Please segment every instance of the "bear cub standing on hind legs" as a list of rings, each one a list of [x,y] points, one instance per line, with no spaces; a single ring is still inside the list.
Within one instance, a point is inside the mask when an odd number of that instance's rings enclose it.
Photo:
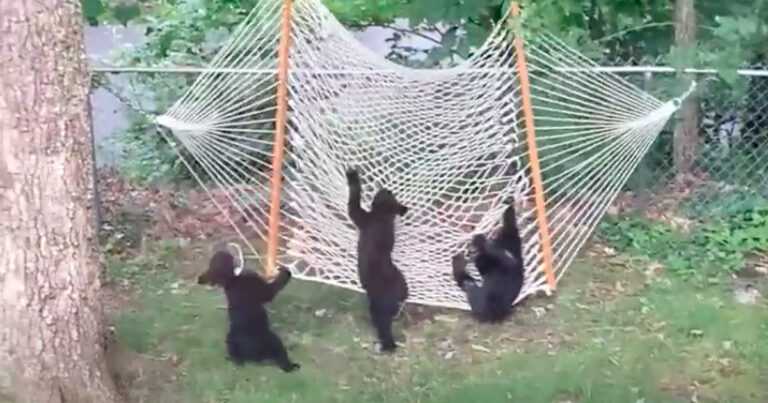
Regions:
[[[466,293],[473,314],[480,322],[499,322],[505,319],[512,311],[514,302],[520,293],[524,279],[524,270],[521,241],[516,221],[516,214],[512,201],[503,213],[502,228],[495,240],[489,242],[483,234],[474,235],[472,243],[475,251],[474,263],[482,278],[482,285],[478,285],[476,281],[466,270],[467,261],[462,253],[454,256],[452,261],[454,278],[460,288]]]
[[[369,312],[383,351],[390,352],[395,350],[396,346],[392,333],[392,323],[408,295],[408,288],[404,277],[392,260],[392,253],[395,242],[395,216],[402,216],[407,213],[408,208],[399,203],[393,193],[387,189],[380,189],[375,195],[369,212],[361,208],[361,181],[357,169],[349,169],[346,174],[349,189],[348,212],[350,218],[358,229],[359,233],[357,248],[357,268],[360,282],[367,295],[369,304]]]
[[[282,267],[276,279],[269,284],[257,273],[243,270],[242,267],[236,267],[234,257],[228,251],[217,251],[211,259],[208,270],[198,277],[198,284],[206,285],[221,286],[224,290],[228,305],[229,329],[226,340],[229,357],[236,365],[241,365],[248,361],[257,362],[272,360],[286,373],[299,369],[300,365],[291,361],[281,340],[270,328],[267,312],[263,304],[271,301],[285,286],[291,278],[290,271]]]

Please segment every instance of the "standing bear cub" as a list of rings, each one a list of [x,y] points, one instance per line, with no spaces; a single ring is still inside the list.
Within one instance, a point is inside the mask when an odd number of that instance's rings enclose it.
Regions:
[[[408,296],[408,287],[403,275],[394,263],[391,256],[395,242],[395,216],[402,216],[407,213],[408,208],[399,203],[393,193],[387,189],[380,189],[375,195],[369,212],[361,208],[361,181],[357,170],[352,169],[345,172],[349,188],[348,211],[349,217],[358,229],[359,235],[357,246],[357,264],[359,280],[368,297],[370,315],[383,351],[390,352],[395,350],[396,346],[392,333],[392,323],[400,308]]]
[[[229,331],[226,337],[227,348],[230,359],[238,366],[248,362],[274,361],[285,373],[299,369],[300,365],[291,361],[281,340],[270,328],[267,312],[263,304],[270,302],[285,286],[291,278],[291,272],[281,266],[279,276],[272,283],[267,283],[259,274],[236,267],[234,258],[228,251],[217,251],[211,259],[208,270],[198,277],[198,284],[223,287],[228,305]]]

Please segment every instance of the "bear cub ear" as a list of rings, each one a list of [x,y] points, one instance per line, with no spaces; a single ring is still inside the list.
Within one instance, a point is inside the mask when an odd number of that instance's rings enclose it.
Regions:
[[[228,251],[217,251],[212,257],[209,263],[208,270],[198,277],[198,284],[202,285],[221,286],[225,285],[228,281],[238,275],[237,270],[243,271],[241,267],[236,267],[234,258]]]

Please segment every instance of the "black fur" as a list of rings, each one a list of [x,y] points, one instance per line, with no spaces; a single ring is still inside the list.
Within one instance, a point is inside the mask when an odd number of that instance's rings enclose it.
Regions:
[[[360,282],[367,294],[371,318],[382,346],[382,351],[394,351],[396,346],[392,333],[392,322],[402,303],[408,298],[408,288],[404,277],[392,260],[391,255],[395,242],[395,216],[402,216],[407,213],[408,208],[399,203],[392,192],[387,189],[381,189],[375,194],[370,212],[361,208],[361,184],[359,173],[353,169],[346,172],[349,189],[348,212],[350,218],[359,230],[357,250],[358,258],[358,273]]]
[[[473,239],[473,245],[476,251],[474,263],[482,278],[482,285],[478,285],[476,280],[466,271],[467,262],[462,253],[454,256],[452,261],[454,278],[460,288],[465,291],[474,316],[482,322],[498,322],[504,320],[512,311],[514,302],[521,290],[524,278],[524,271],[521,241],[517,227],[514,207],[511,202],[503,214],[502,230],[492,242],[488,241],[484,235],[476,235]]]
[[[226,341],[229,357],[237,366],[249,361],[254,362],[273,360],[285,373],[299,369],[300,365],[289,360],[285,347],[279,337],[271,330],[267,312],[263,304],[270,302],[285,286],[291,278],[291,272],[281,266],[279,276],[269,284],[257,273],[244,270],[238,277],[234,273],[234,257],[226,251],[217,251],[211,259],[208,270],[198,277],[198,284],[221,286],[224,290],[228,302],[229,330]]]

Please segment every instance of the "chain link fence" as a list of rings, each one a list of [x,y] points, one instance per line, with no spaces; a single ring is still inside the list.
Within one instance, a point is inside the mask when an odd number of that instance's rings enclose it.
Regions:
[[[678,114],[669,122],[626,186],[626,191],[617,203],[621,209],[657,209],[669,214],[673,211],[687,213],[698,218],[706,218],[709,212],[743,208],[744,204],[764,203],[768,198],[768,97],[768,69],[762,64],[740,70],[738,79],[732,85],[719,78],[716,72],[708,69],[692,70],[686,77],[696,79],[698,85],[695,97],[697,108],[695,141],[693,170],[683,171],[674,162],[674,146],[675,126],[681,123],[682,114]],[[684,82],[671,67],[654,65],[653,61],[647,64],[632,61],[609,67],[611,71],[663,100],[667,100],[683,92]]]
[[[619,210],[631,210],[686,211],[699,218],[716,209],[727,209],[739,204],[768,200],[768,91],[768,68],[764,66],[751,66],[741,72],[739,81],[732,85],[719,78],[716,72],[705,69],[698,70],[688,76],[697,79],[696,101],[699,106],[698,110],[693,171],[681,172],[674,164],[674,132],[681,116],[672,118],[629,181],[616,204]],[[672,68],[658,65],[656,60],[630,60],[616,63],[602,62],[607,70],[624,78],[663,100],[678,96],[688,87]],[[146,95],[117,83],[122,80],[107,79],[101,83],[130,107],[155,104]],[[194,77],[187,72],[168,72],[160,75],[175,82],[174,87],[179,87],[177,80],[188,81]],[[155,78],[159,73],[130,72],[129,75],[151,74]],[[93,113],[100,113],[97,107]]]

